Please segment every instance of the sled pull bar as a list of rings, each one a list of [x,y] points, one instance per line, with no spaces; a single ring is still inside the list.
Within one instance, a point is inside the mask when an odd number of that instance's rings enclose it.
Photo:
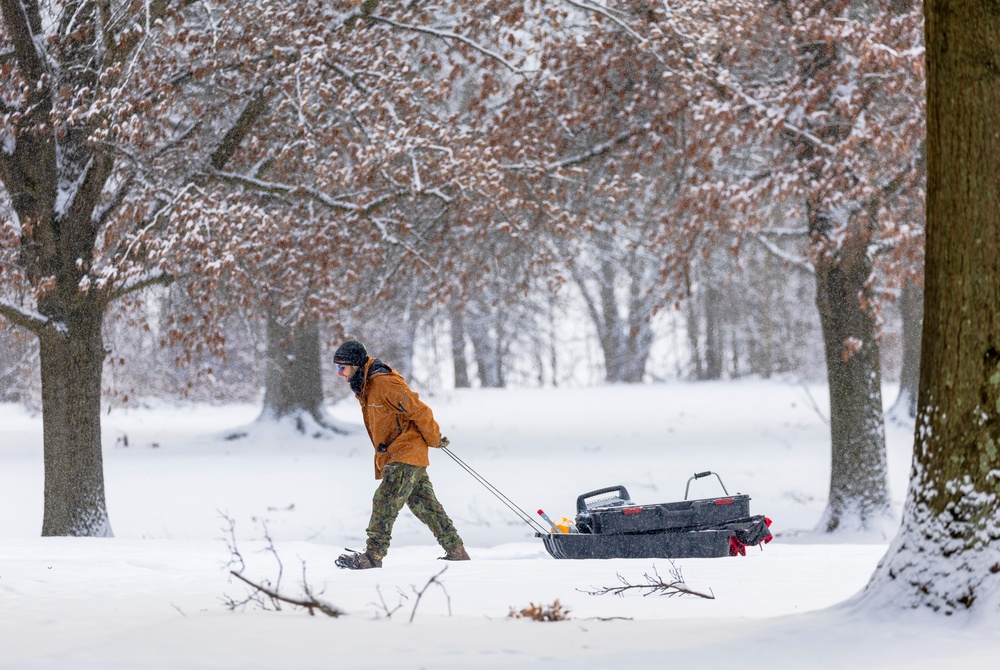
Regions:
[[[703,471],[705,472],[696,473],[688,479],[685,491],[684,499],[687,500],[690,483],[694,480],[703,478],[708,476],[715,475],[718,480],[720,485],[727,496],[729,495],[719,475],[712,471]]]
[[[446,447],[440,447],[440,450],[444,452],[462,468],[481,484],[510,510],[531,527],[534,532],[540,532],[547,535],[551,531],[545,528],[533,518],[517,506],[499,490]]]

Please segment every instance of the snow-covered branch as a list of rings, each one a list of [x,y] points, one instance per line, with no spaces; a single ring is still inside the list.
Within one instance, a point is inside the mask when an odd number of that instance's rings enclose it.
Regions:
[[[768,228],[766,232],[767,237],[770,238],[778,237],[782,238],[801,239],[806,237],[810,232],[805,228]]]
[[[227,183],[241,186],[257,192],[273,195],[290,196],[300,193],[306,195],[311,199],[329,209],[340,212],[364,212],[366,207],[359,204],[334,198],[315,188],[299,185],[268,181],[236,173],[218,170],[213,170],[211,174],[216,178]],[[371,207],[370,203],[367,208]]]
[[[369,94],[370,90],[360,82],[361,75],[368,76],[377,80],[379,76],[377,73],[365,70],[352,71],[340,64],[332,61],[327,61],[326,65],[335,71],[355,88],[362,93]]]
[[[806,272],[815,276],[815,267],[803,257],[790,253],[782,249],[768,238],[768,234],[762,233],[753,237],[768,253],[790,266]]]
[[[543,166],[527,163],[509,164],[501,166],[508,170],[525,170],[540,169],[546,174],[554,172],[560,169],[580,164],[608,152],[615,147],[625,143],[632,137],[631,133],[623,133],[613,138],[598,144],[581,153],[554,161]]]
[[[42,23],[38,13],[38,5],[34,3],[27,4],[18,0],[0,0],[0,10],[10,38],[13,44],[14,55],[24,72],[32,81],[40,84],[43,89],[48,88],[41,82],[46,69],[46,59],[42,48],[43,42],[40,35],[35,35],[31,27],[33,23]],[[29,11],[33,14],[29,18]]]
[[[167,286],[174,282],[176,278],[173,274],[162,272],[156,272],[128,279],[122,286],[116,288],[111,295],[111,300],[116,300],[128,294],[156,285]]]
[[[96,227],[102,227],[122,204],[135,182],[136,177],[136,173],[132,172],[119,184],[114,193],[103,206],[96,208],[92,220]]]
[[[632,37],[642,43],[647,42],[647,39],[637,33],[632,29],[623,21],[612,14],[611,10],[594,2],[583,2],[576,0],[561,0],[564,2],[579,9],[601,15],[617,25]]]
[[[40,333],[45,326],[49,324],[50,319],[34,310],[29,310],[6,299],[0,299],[0,316],[5,318],[16,326],[24,328],[36,334]]]
[[[413,194],[407,189],[402,188],[397,191],[385,194],[365,204],[341,200],[330,196],[320,190],[313,187],[272,182],[234,173],[217,171],[211,173],[217,178],[228,183],[236,184],[258,192],[284,196],[302,195],[314,202],[336,212],[357,214],[368,219],[378,230],[383,240],[390,244],[401,247],[411,254],[420,262],[429,268],[434,266],[415,249],[388,231],[387,220],[371,216],[379,207],[397,198],[409,197]],[[452,201],[438,189],[425,191],[425,194],[443,200],[446,204]]]
[[[529,74],[537,70],[524,70],[506,60],[502,55],[483,46],[465,36],[451,32],[402,23],[377,15],[367,15],[366,19],[389,25],[398,29],[429,35],[448,41],[456,41],[464,44],[476,51],[496,61],[515,74]]]

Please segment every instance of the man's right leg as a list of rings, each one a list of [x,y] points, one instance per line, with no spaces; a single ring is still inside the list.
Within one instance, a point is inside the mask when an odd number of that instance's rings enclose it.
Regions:
[[[464,547],[463,542],[451,520],[436,497],[425,467],[421,469],[409,498],[406,503],[416,517],[428,526],[441,546],[446,550],[445,560],[469,560],[469,556]]]

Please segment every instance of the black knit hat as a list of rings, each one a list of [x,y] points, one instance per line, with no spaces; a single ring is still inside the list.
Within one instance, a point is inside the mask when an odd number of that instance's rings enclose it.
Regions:
[[[356,340],[348,340],[338,347],[334,355],[334,361],[336,365],[349,366],[362,366],[368,361],[368,354],[366,349],[363,344]]]

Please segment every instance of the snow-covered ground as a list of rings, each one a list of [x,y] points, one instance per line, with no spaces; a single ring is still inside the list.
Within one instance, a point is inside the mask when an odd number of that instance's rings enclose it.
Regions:
[[[104,417],[106,486],[114,539],[40,538],[43,482],[40,417],[0,404],[0,668],[87,669],[144,668],[683,668],[764,667],[769,670],[994,667],[1000,650],[999,616],[944,619],[927,613],[863,609],[851,603],[885,551],[889,537],[819,538],[809,533],[824,507],[829,475],[828,427],[813,407],[827,408],[825,391],[772,381],[559,389],[475,390],[425,395],[458,455],[529,513],[542,507],[551,517],[573,516],[577,494],[622,483],[639,504],[681,499],[694,471],[716,470],[729,490],[752,495],[751,511],[773,517],[774,542],[741,558],[577,561],[552,560],[528,527],[442,452],[432,452],[431,479],[475,560],[444,564],[429,532],[404,510],[382,570],[340,571],[332,562],[344,547],[362,548],[373,489],[371,452],[355,400],[335,404],[329,412],[353,433],[331,439],[302,438],[279,427],[257,428],[241,440],[224,439],[254,421],[256,406],[166,407],[112,412]],[[288,596],[301,596],[303,582],[347,615],[335,619],[286,608],[277,613],[252,606],[231,612],[225,601],[244,598],[248,589],[228,575],[230,520],[247,578],[276,581]],[[675,566],[690,588],[715,598],[591,595],[586,591],[642,581],[647,573],[668,577]],[[905,494],[912,429],[888,425],[890,482],[897,514]],[[530,605],[550,606],[557,600],[570,612],[568,621],[540,623],[507,615]],[[716,496],[719,484],[712,477],[691,483],[691,497]]]

